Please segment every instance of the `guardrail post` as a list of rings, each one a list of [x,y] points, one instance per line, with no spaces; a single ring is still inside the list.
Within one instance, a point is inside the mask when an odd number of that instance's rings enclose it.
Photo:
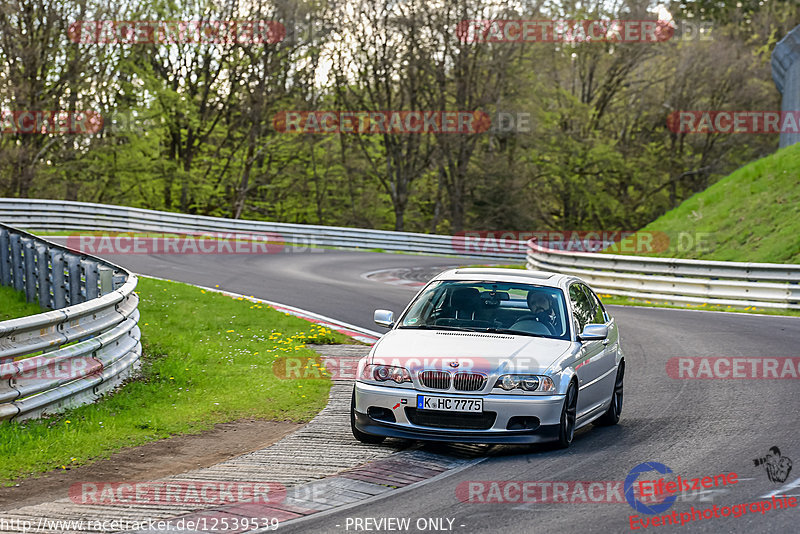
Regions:
[[[36,267],[36,255],[33,241],[27,238],[22,238],[23,251],[25,291],[26,301],[32,303],[36,301],[37,295],[37,289],[36,284],[37,280]]]
[[[9,231],[4,228],[0,228],[0,284],[7,286],[11,286],[10,246]]]
[[[776,46],[772,53],[771,60],[773,79],[778,89],[782,94],[782,113],[795,113],[800,111],[800,25],[798,25],[785,36]],[[800,133],[794,132],[780,132],[780,144],[781,148],[800,142]],[[783,123],[783,117],[780,122]]]
[[[64,255],[61,251],[57,251],[51,254],[52,275],[53,309],[60,309],[66,307],[66,299],[64,267]]]
[[[85,292],[84,296],[86,300],[90,300],[99,297],[99,276],[97,263],[86,260],[81,260],[81,263],[84,274],[85,282]]]
[[[80,258],[69,253],[66,257],[68,276],[68,287],[69,305],[73,305],[82,302],[81,285],[81,273]]]
[[[101,295],[104,295],[114,291],[113,280],[113,272],[110,268],[103,266],[98,266],[99,277],[100,281],[100,291]]]
[[[113,286],[114,290],[120,289],[124,284],[126,280],[126,276],[122,273],[114,272],[113,279]]]
[[[36,245],[36,252],[38,283],[38,296],[40,307],[45,308],[51,308],[50,281],[49,254],[48,247],[44,244],[40,243]]]
[[[21,292],[24,288],[23,283],[23,263],[20,236],[16,234],[11,234],[10,239],[11,247],[11,262],[12,284],[14,289]]]

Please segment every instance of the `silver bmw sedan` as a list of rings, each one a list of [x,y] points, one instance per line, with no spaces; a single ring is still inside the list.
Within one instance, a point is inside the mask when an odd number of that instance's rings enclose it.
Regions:
[[[391,310],[375,310],[375,322],[390,329],[359,363],[351,404],[351,425],[354,436],[363,443],[378,443],[389,437],[452,442],[487,443],[529,443],[554,442],[565,448],[572,442],[575,430],[591,423],[611,426],[619,421],[622,407],[625,360],[620,344],[618,328],[595,293],[579,278],[554,273],[513,269],[464,268],[446,271],[433,278],[416,296],[396,321]]]

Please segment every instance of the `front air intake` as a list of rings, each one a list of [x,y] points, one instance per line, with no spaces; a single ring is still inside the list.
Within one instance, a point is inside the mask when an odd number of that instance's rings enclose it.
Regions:
[[[437,389],[446,390],[450,388],[450,382],[451,378],[449,373],[444,371],[423,371],[419,376],[422,383],[425,387],[432,389]]]
[[[477,391],[483,389],[486,383],[487,379],[486,375],[471,373],[456,373],[453,379],[454,389],[461,391]]]

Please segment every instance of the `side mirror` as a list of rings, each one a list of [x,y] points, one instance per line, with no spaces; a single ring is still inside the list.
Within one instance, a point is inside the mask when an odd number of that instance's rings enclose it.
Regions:
[[[374,322],[379,325],[388,328],[392,328],[394,325],[394,315],[392,311],[379,309],[374,311]]]
[[[609,331],[607,325],[593,324],[585,325],[583,332],[578,335],[578,341],[601,341],[607,339]]]

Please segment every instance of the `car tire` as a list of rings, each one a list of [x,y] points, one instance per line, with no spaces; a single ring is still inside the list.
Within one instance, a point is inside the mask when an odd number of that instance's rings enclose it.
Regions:
[[[351,399],[350,415],[351,429],[353,436],[360,442],[366,444],[381,444],[385,439],[386,437],[367,434],[357,429],[355,423],[355,387],[354,387]]]
[[[618,369],[613,389],[611,403],[608,409],[595,423],[599,426],[611,426],[617,424],[620,418],[622,410],[623,402],[624,365],[624,362],[621,362]]]
[[[557,444],[558,448],[568,448],[573,439],[576,425],[577,399],[578,390],[575,382],[571,381],[566,392],[560,420]]]

